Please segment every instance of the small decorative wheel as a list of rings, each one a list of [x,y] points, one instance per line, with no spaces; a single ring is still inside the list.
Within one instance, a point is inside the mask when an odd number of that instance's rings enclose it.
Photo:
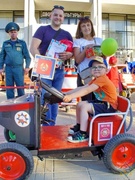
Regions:
[[[70,106],[66,106],[66,112],[69,112],[70,110]]]
[[[121,96],[126,97],[127,97],[127,91],[126,90],[122,90],[120,93]]]
[[[28,149],[22,145],[21,144],[13,143],[2,143],[4,144],[0,144],[0,179],[7,180],[5,179],[15,180],[20,179],[18,180],[23,180],[28,178],[32,172],[33,171],[34,163],[32,155]]]
[[[15,142],[16,141],[16,137],[15,133],[5,128],[4,131],[4,136],[8,143],[9,142]]]
[[[108,169],[114,173],[127,173],[131,171],[135,168],[135,136],[134,136],[130,134],[121,134],[117,135],[107,142],[107,143],[104,148],[104,152],[103,159],[105,165]]]

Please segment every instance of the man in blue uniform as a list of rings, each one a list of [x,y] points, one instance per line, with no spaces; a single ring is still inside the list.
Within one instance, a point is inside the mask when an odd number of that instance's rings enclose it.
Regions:
[[[11,22],[6,25],[5,30],[9,35],[10,37],[10,39],[4,42],[3,41],[2,49],[0,53],[0,74],[2,74],[4,70],[3,68],[5,64],[6,87],[7,86],[12,86],[11,90],[7,88],[6,92],[7,98],[8,99],[14,98],[14,90],[13,88],[14,84],[18,87],[17,90],[18,96],[20,96],[24,95],[24,87],[23,89],[24,83],[24,74],[26,74],[29,72],[29,68],[31,60],[29,52],[26,45],[25,41],[18,39],[18,32],[20,29],[20,28],[17,23]],[[24,65],[24,59],[25,61],[25,68]],[[23,88],[19,88],[20,85]]]

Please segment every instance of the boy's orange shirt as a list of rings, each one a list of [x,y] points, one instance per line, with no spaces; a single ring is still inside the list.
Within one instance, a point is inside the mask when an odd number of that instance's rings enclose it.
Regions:
[[[92,80],[89,84],[89,85],[91,84],[95,84],[100,87],[95,91],[93,92],[95,95],[97,100],[104,101],[110,103],[113,108],[116,109],[117,109],[118,104],[117,99],[117,95],[116,88],[109,78],[105,75],[101,76]]]

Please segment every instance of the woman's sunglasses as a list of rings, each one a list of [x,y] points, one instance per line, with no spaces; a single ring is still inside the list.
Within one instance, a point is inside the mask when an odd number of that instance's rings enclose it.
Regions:
[[[63,6],[55,5],[52,10],[53,11],[55,9],[60,9],[64,11],[64,7]]]
[[[89,16],[85,16],[83,17],[79,17],[79,19],[80,21],[89,20]]]

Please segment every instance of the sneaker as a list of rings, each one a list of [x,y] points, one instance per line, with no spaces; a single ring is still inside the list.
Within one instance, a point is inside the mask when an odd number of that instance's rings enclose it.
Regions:
[[[88,141],[89,138],[87,134],[83,134],[79,132],[81,131],[79,131],[72,136],[68,136],[67,141],[74,143],[78,143]]]
[[[41,122],[42,126],[54,126],[55,125],[55,121],[53,120],[41,119]]]
[[[73,134],[77,133],[80,129],[80,127],[77,123],[75,126],[69,129],[69,134],[73,135]]]

